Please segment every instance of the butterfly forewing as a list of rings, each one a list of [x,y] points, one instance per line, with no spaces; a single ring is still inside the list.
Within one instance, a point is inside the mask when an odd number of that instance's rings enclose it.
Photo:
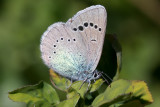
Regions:
[[[71,28],[75,34],[76,35],[80,35],[82,39],[84,42],[84,44],[87,49],[87,53],[88,53],[86,57],[87,57],[87,65],[86,70],[89,70],[91,72],[95,70],[99,61],[102,51],[103,43],[105,34],[106,26],[106,20],[107,16],[106,11],[104,7],[99,5],[95,5],[97,6],[92,6],[83,10],[79,12],[72,18],[68,20],[66,24],[71,27]],[[76,29],[78,30],[73,30]]]

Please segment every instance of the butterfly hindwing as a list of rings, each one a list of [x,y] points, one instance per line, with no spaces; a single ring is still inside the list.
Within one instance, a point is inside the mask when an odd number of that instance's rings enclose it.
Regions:
[[[52,25],[48,28],[48,29],[43,35],[41,41],[41,46],[42,58],[47,66],[50,68],[51,68],[61,75],[66,77],[70,78],[71,74],[74,78],[72,79],[76,79],[76,76],[79,70],[80,72],[82,68],[81,69],[82,64],[85,65],[86,65],[85,60],[86,60],[84,56],[86,56],[86,51],[81,51],[85,49],[86,49],[83,44],[79,46],[79,42],[80,44],[82,41],[82,39],[76,37],[64,23],[56,23]]]

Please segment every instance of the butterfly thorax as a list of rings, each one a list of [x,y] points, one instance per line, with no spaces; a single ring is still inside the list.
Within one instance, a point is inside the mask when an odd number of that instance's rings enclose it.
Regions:
[[[77,78],[74,80],[82,80],[88,82],[93,81],[91,80],[95,80],[99,78],[100,78],[101,74],[96,70],[92,71],[94,72],[83,71],[77,74]]]

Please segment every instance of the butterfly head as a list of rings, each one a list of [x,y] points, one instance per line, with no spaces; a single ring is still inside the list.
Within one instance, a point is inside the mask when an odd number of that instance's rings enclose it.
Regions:
[[[101,77],[101,73],[96,70],[95,70],[91,73],[87,71],[83,71],[83,73],[79,75],[79,79],[77,80],[84,80],[86,82],[91,82],[93,80],[99,79]]]

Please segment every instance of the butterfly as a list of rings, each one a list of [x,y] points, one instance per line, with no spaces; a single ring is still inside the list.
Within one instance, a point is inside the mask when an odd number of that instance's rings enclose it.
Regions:
[[[41,56],[45,64],[50,68],[60,75],[69,79],[76,81],[82,80],[89,83],[93,80],[95,80],[101,77],[101,74],[96,68],[99,62],[101,55],[104,41],[106,28],[107,20],[107,13],[105,8],[101,5],[94,5],[80,11],[66,22],[67,23],[59,22],[55,23],[48,27],[48,28],[44,33],[41,38],[40,48],[41,52]]]

